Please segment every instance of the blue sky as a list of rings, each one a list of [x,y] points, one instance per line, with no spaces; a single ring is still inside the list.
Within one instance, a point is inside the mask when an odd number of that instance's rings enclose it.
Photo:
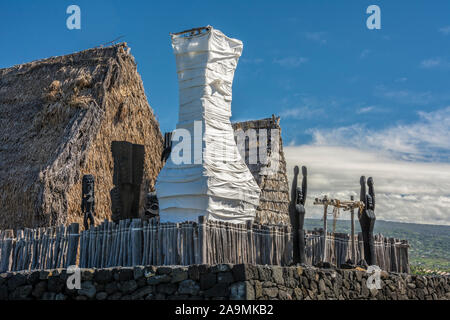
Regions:
[[[0,38],[3,44],[0,53],[0,68],[48,57],[66,54],[100,45],[122,36],[132,49],[131,53],[135,56],[149,101],[157,116],[163,132],[174,129],[177,120],[178,94],[175,60],[170,43],[169,33],[209,24],[244,43],[244,50],[236,72],[233,89],[232,121],[269,117],[272,113],[280,115],[284,142],[292,159],[288,166],[302,160],[301,148],[314,148],[316,152],[334,148],[349,148],[354,151],[379,154],[390,161],[404,161],[405,165],[436,165],[449,175],[450,135],[450,1],[344,1],[163,1],[1,1],[0,6]],[[438,197],[444,197],[441,207],[433,210],[423,222],[450,223],[450,185],[441,182],[438,187]],[[66,25],[66,9],[72,3],[81,7],[81,30],[67,30]],[[381,30],[369,30],[366,26],[366,7],[376,3],[381,9]],[[396,194],[409,196],[411,190],[403,190],[400,186]],[[352,159],[342,159],[343,171],[351,163]],[[413,182],[419,184],[428,182],[426,177]],[[389,218],[402,221],[407,220],[395,215]],[[315,159],[308,159],[314,168]]]

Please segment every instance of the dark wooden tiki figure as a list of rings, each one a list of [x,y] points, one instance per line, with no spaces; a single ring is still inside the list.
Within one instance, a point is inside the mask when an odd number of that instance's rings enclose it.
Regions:
[[[111,147],[114,163],[114,168],[113,179],[114,187],[111,191],[112,213],[112,220],[116,222],[122,219],[129,219],[139,217],[140,192],[143,175],[143,170],[145,150],[143,145],[133,144],[126,141],[113,141]]]
[[[363,210],[360,209],[358,213],[358,217],[361,227],[364,245],[364,258],[368,265],[376,265],[377,262],[376,259],[373,233],[376,217],[374,212],[375,208],[375,202],[374,185],[372,177],[369,177],[367,181],[368,189],[368,194],[366,194],[366,178],[363,176],[361,176],[360,181],[361,188],[360,195],[360,199],[364,204]]]
[[[89,174],[83,176],[82,183],[82,196],[81,209],[84,216],[83,223],[84,221],[84,227],[86,230],[90,228],[89,227],[94,225],[95,205],[94,181],[94,176]]]
[[[148,218],[153,218],[159,216],[159,203],[157,197],[156,192],[151,192],[147,194],[145,208],[145,216]]]
[[[168,158],[170,155],[172,147],[172,132],[166,132],[164,137],[164,141],[163,150],[161,157],[161,161],[166,162]]]
[[[307,168],[304,166],[302,166],[302,187],[297,187],[297,183],[299,171],[298,165],[294,167],[294,176],[292,184],[291,195],[291,201],[290,205],[289,210],[290,219],[293,231],[293,263],[295,264],[299,263],[303,264],[306,263],[305,252],[305,241],[304,226],[305,208],[304,206],[307,194]]]

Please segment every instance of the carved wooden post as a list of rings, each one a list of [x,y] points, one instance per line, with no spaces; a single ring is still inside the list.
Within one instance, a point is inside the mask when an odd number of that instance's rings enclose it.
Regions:
[[[298,247],[298,230],[299,218],[296,211],[297,193],[297,183],[299,171],[299,167],[295,165],[294,170],[294,175],[292,183],[291,192],[291,198],[289,208],[289,212],[290,220],[293,231],[293,237],[292,241],[293,251],[293,263],[295,264],[299,262]]]
[[[165,163],[170,155],[172,147],[172,137],[173,133],[171,132],[166,132],[164,135],[164,140],[163,151],[161,155],[161,161]]]
[[[367,182],[369,188],[369,192],[370,193],[366,194],[366,180],[364,176],[361,176],[360,181],[361,188],[360,195],[360,199],[364,204],[363,208],[359,210],[358,219],[359,217],[364,244],[364,258],[368,265],[376,265],[376,259],[374,243],[373,235],[373,231],[376,218],[374,211],[375,209],[375,198],[373,180],[370,176]]]
[[[351,241],[352,257],[351,255],[352,263],[355,264],[356,262],[356,257],[355,238],[355,232],[354,213],[354,209],[352,206],[351,211]],[[354,201],[354,197],[353,194],[350,198],[352,202]]]
[[[116,222],[122,219],[139,218],[139,212],[140,192],[142,180],[145,154],[145,149],[143,145],[135,144],[125,141],[112,141],[111,146],[111,150],[114,161],[113,183],[115,187],[111,190],[112,220]]]
[[[304,230],[303,231],[305,211],[304,205],[306,200],[307,192],[307,168],[304,166],[302,166],[302,187],[300,188],[297,187],[297,182],[299,171],[298,165],[294,167],[294,176],[292,184],[291,193],[291,198],[289,208],[289,213],[293,235],[292,243],[293,249],[293,264],[301,263],[305,263],[305,257]]]
[[[82,195],[81,210],[84,215],[84,227],[86,231],[89,227],[95,225],[95,219],[94,221],[95,211],[95,200],[94,179],[94,175],[88,174],[83,176],[82,181]]]
[[[305,205],[307,194],[307,168],[304,166],[302,166],[302,176],[303,176],[302,180],[301,199],[297,199],[298,205],[296,205],[296,209],[298,217],[299,224],[298,225],[299,257],[299,261],[302,265],[306,263],[305,252],[305,242],[304,223],[305,213],[306,213],[304,205]]]
[[[325,203],[324,206],[323,226],[324,241],[323,250],[323,254],[322,261],[325,262],[326,262],[327,256],[327,210],[328,204]]]

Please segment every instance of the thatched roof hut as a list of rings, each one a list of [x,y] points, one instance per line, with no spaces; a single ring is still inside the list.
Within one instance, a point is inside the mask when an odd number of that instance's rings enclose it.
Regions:
[[[110,191],[113,187],[113,161],[110,147],[113,140],[124,140],[145,146],[144,176],[141,191],[141,209],[148,189],[153,187],[156,177],[161,168],[162,135],[146,97],[141,79],[136,69],[134,58],[129,53],[125,43],[108,47],[92,49],[73,54],[36,61],[0,70],[0,229],[22,227],[48,226],[62,223],[83,222],[80,208],[82,175],[89,173],[95,175],[96,217],[97,222],[111,216]]]
[[[267,156],[268,162],[264,165],[259,158],[257,163],[249,163],[249,143],[246,144],[245,157],[245,161],[261,190],[260,202],[257,208],[255,222],[266,224],[290,224],[288,209],[289,207],[289,190],[288,181],[286,173],[286,163],[284,155],[281,135],[280,118],[272,115],[272,118],[234,123],[232,124],[235,131],[241,129],[245,132],[249,129],[255,129],[258,142],[258,154],[261,146],[259,137],[261,130],[267,131]],[[277,129],[279,138],[278,150],[271,150],[271,129]],[[272,166],[278,168],[273,172],[266,169]],[[273,157],[272,152],[279,152],[278,157]],[[278,166],[274,166],[273,161],[278,161]]]

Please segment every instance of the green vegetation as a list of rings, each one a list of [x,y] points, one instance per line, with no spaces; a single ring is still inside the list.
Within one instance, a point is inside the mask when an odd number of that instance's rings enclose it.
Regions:
[[[387,237],[391,237],[408,240],[410,247],[409,251],[410,263],[412,269],[419,273],[424,269],[438,270],[448,272],[450,272],[450,226],[433,225],[405,223],[377,220],[375,226],[375,232],[380,233]],[[338,220],[336,224],[336,232],[341,232],[350,233],[350,220]],[[305,229],[321,228],[323,223],[320,219],[305,219]],[[356,219],[355,224],[356,232],[360,232],[359,222]],[[332,219],[330,219],[328,226],[332,229]]]

